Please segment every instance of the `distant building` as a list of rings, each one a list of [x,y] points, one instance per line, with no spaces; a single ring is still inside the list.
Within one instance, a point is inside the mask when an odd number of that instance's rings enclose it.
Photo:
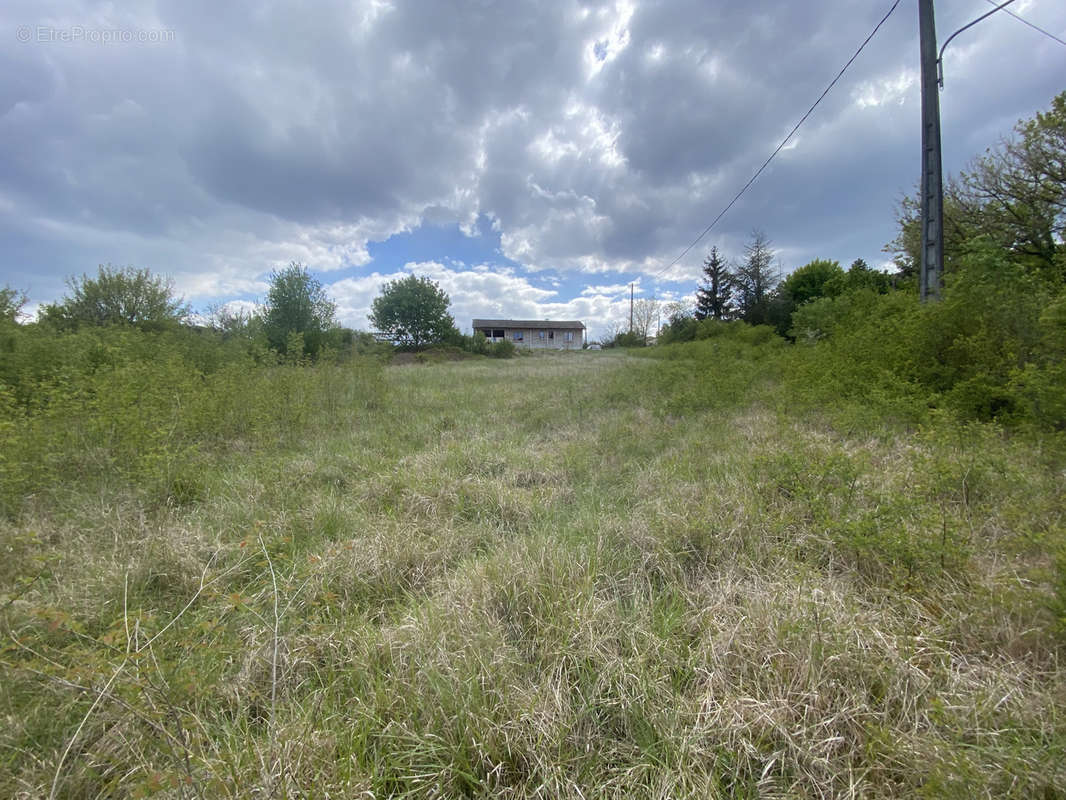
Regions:
[[[533,320],[509,320],[473,319],[472,326],[474,333],[482,332],[490,342],[510,341],[517,347],[532,349],[556,349],[560,350],[579,349],[583,347],[586,327],[579,321]]]

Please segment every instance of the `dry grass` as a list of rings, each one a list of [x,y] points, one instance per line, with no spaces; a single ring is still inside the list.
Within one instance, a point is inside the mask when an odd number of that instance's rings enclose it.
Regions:
[[[1050,554],[1062,543],[1063,472],[1045,457],[989,429],[886,432],[852,437],[778,410],[768,397],[683,415],[641,387],[655,365],[604,352],[393,369],[387,375],[389,399],[349,430],[312,434],[302,445],[219,462],[207,498],[195,506],[147,511],[122,496],[71,497],[75,515],[42,510],[0,529],[5,545],[0,746],[0,794],[5,796],[324,797],[1066,797],[1066,684],[1049,611]]]

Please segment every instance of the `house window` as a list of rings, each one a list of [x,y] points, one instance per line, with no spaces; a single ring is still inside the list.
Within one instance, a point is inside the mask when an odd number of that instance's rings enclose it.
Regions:
[[[492,334],[492,338],[500,338],[500,339],[504,338],[505,334],[504,330],[500,329],[495,329],[491,332]]]
[[[572,331],[567,331],[565,334],[565,341],[568,342],[572,342],[574,339],[574,335]]]
[[[517,342],[523,341],[523,331],[514,331],[513,334],[513,340]]]
[[[538,339],[545,339],[546,332],[543,330],[539,330],[537,336]]]
[[[548,339],[554,339],[554,331],[548,331]]]

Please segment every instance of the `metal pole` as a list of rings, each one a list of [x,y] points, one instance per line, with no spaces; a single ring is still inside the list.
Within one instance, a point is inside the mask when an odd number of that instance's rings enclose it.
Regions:
[[[633,331],[634,312],[633,311],[633,295],[634,285],[632,282],[630,285],[631,292],[630,303],[629,326],[629,332],[632,333]]]
[[[920,283],[920,298],[922,302],[940,300],[943,267],[943,199],[941,141],[937,55],[933,0],[918,0],[920,39],[922,107],[921,238]]]

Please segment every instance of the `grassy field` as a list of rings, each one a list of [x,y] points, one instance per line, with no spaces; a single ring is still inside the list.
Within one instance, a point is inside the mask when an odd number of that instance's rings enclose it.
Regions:
[[[698,360],[693,349],[667,361],[604,351],[386,368],[380,392],[364,402],[334,405],[329,419],[265,448],[234,439],[204,467],[192,502],[152,504],[120,484],[70,485],[0,525],[0,669],[0,796],[9,797],[951,797],[1066,798],[1066,678],[1060,608],[1066,479],[1060,446],[983,425],[866,425],[796,406],[776,376],[774,356],[752,348]]]

